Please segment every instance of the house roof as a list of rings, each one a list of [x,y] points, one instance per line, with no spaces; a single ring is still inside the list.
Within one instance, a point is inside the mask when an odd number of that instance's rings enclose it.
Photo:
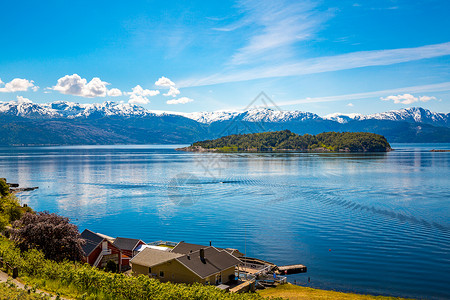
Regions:
[[[115,239],[115,238],[99,233],[95,233],[98,235],[102,237],[111,243],[114,243]]]
[[[199,250],[203,248],[207,248],[209,246],[205,246],[196,244],[187,243],[183,241],[181,241],[171,250],[172,252],[184,254],[189,254],[190,252],[194,252]],[[237,257],[240,257],[244,255],[236,249],[228,248],[220,248],[214,247],[220,251],[224,250],[231,254],[232,254]]]
[[[181,254],[153,249],[149,248],[145,248],[140,252],[133,258],[131,259],[130,263],[148,267],[152,267],[172,260],[184,256]]]
[[[87,229],[86,229],[81,233],[81,237],[87,242],[82,246],[82,248],[86,256],[90,256],[89,255],[104,239],[102,236]]]
[[[237,265],[241,263],[241,261],[226,251],[224,250],[219,250],[211,246],[204,248],[204,260],[201,259],[200,254],[200,250],[182,256],[175,259],[200,277],[205,278],[212,275],[229,268]]]
[[[117,237],[114,242],[113,245],[117,247],[122,250],[127,250],[131,251],[135,249],[139,242],[141,242],[141,240],[137,239],[127,238]]]

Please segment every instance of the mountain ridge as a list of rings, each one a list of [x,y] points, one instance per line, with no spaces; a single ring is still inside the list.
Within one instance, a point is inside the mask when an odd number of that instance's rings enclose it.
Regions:
[[[63,145],[86,144],[124,144],[191,143],[198,140],[213,139],[226,135],[286,130],[290,130],[297,134],[317,134],[330,131],[341,132],[370,132],[384,135],[391,142],[450,142],[450,113],[437,113],[418,107],[404,109],[369,115],[354,114],[350,115],[336,113],[322,117],[314,113],[299,111],[282,111],[266,108],[254,108],[243,112],[231,111],[183,113],[147,110],[140,105],[107,101],[103,103],[85,104],[63,101],[41,104],[11,101],[12,102],[0,102],[0,145],[32,145],[59,144]]]
[[[0,115],[19,116],[29,118],[78,118],[115,116],[126,117],[140,117],[170,115],[179,115],[196,121],[200,123],[207,124],[229,120],[237,118],[250,122],[279,122],[316,120],[321,119],[335,121],[341,123],[345,123],[352,120],[370,120],[370,119],[414,122],[431,124],[433,122],[439,126],[450,126],[450,113],[441,113],[435,112],[419,107],[406,108],[379,113],[365,115],[357,113],[352,114],[338,113],[331,114],[321,117],[314,113],[296,110],[290,111],[284,111],[267,108],[255,108],[240,112],[236,111],[199,112],[189,113],[165,112],[148,110],[143,107],[136,104],[122,103],[118,103],[111,101],[106,101],[102,103],[84,104],[66,101],[57,101],[49,103],[37,104],[38,103],[10,101],[11,102],[0,102]]]

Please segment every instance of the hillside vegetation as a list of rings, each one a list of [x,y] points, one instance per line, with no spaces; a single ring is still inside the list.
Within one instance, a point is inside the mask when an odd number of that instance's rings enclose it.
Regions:
[[[340,151],[353,152],[385,152],[392,149],[386,138],[380,135],[366,132],[328,132],[315,135],[306,134],[304,135],[299,135],[287,130],[282,131],[233,135],[226,136],[213,140],[209,140],[197,142],[186,148],[181,149],[188,151],[208,151],[231,152],[241,152],[252,151],[256,152],[287,151],[307,151],[326,152],[331,151],[336,152]]]

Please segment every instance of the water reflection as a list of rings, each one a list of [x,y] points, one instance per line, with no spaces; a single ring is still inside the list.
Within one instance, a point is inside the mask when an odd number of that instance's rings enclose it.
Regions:
[[[450,266],[448,255],[450,248],[450,195],[448,177],[450,154],[429,152],[435,145],[419,148],[399,145],[394,152],[370,154],[221,154],[215,157],[208,154],[177,152],[166,147],[100,147],[0,148],[0,169],[3,176],[24,186],[40,186],[38,190],[21,194],[21,200],[36,209],[53,211],[70,217],[82,229],[87,228],[113,236],[126,236],[140,238],[148,241],[160,239],[198,243],[208,243],[210,239],[219,247],[236,247],[252,256],[257,256],[280,264],[303,263],[307,265],[313,286],[349,290],[429,298],[450,297],[445,287],[450,283],[450,279],[445,267]],[[296,275],[289,278],[306,283],[304,275]]]

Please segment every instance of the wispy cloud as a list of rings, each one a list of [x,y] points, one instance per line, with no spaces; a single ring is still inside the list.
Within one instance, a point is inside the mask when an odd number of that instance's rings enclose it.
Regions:
[[[435,44],[412,48],[404,48],[385,50],[362,51],[349,53],[340,55],[320,57],[278,65],[265,66],[261,67],[217,73],[207,77],[195,78],[180,81],[178,86],[183,87],[203,86],[234,82],[238,82],[266,78],[294,76],[335,71],[374,66],[381,66],[443,56],[450,55],[450,42],[445,43]]]
[[[401,88],[361,93],[321,97],[305,98],[275,103],[279,106],[286,106],[299,104],[324,102],[343,101],[363,99],[385,97],[388,95],[404,93],[418,93],[435,92],[439,92],[450,91],[450,82],[445,82],[443,83],[426,85],[405,87]]]
[[[392,101],[396,104],[411,104],[417,102],[427,102],[431,100],[437,100],[437,98],[433,96],[419,96],[417,97],[411,94],[405,94],[401,95],[392,95],[385,97],[381,97],[380,99],[384,101]]]
[[[177,104],[185,104],[191,102],[195,101],[194,100],[190,98],[186,97],[183,97],[176,99],[169,100],[165,103],[172,105]]]
[[[320,26],[325,20],[329,18],[329,14],[324,13],[319,10],[317,4],[312,1],[296,1],[292,2],[284,1],[256,0],[243,0],[238,2],[238,6],[243,17],[231,24],[215,29],[221,31],[233,31],[243,27],[247,28],[243,36],[247,35],[248,42],[239,49],[232,57],[230,63],[232,65],[239,65],[251,63],[257,63],[261,61],[269,61],[275,57],[280,58],[281,55],[286,60],[293,52],[291,46],[295,43],[309,39],[319,30]]]

